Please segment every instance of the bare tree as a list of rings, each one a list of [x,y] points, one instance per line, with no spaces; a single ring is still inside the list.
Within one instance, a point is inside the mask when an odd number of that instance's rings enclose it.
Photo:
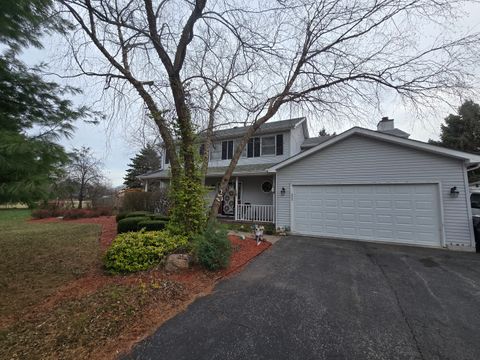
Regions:
[[[115,89],[118,94],[125,93],[125,84],[129,84],[143,101],[158,128],[170,160],[173,182],[181,174],[197,179],[195,159],[195,119],[204,115],[207,147],[220,113],[227,114],[227,109],[235,109],[235,116],[247,126],[246,134],[238,144],[211,210],[211,218],[217,214],[221,199],[240,156],[249,139],[261,126],[287,107],[301,111],[307,109],[338,119],[367,117],[370,109],[379,105],[387,94],[395,93],[408,105],[419,108],[431,106],[440,100],[447,101],[472,89],[475,78],[472,70],[479,57],[479,35],[474,33],[453,39],[448,26],[454,23],[456,12],[465,1],[433,0],[308,0],[246,2],[239,0],[220,1],[152,0],[59,0],[77,27],[70,41],[74,63],[84,74],[105,79],[106,87]],[[92,46],[105,60],[99,64],[91,62]],[[427,24],[435,30],[431,35],[422,30]],[[179,139],[179,156],[175,150],[175,139]],[[209,158],[205,154],[203,170]]]
[[[92,153],[90,148],[86,147],[83,147],[79,149],[73,149],[71,156],[71,162],[68,167],[67,172],[67,177],[70,184],[76,184],[78,200],[78,209],[82,208],[83,202],[86,196],[87,189],[92,186],[94,187],[103,181],[103,176],[101,170],[101,161],[95,158]]]

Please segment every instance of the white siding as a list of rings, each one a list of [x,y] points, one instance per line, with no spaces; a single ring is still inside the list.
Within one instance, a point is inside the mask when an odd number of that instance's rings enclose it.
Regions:
[[[290,153],[289,151],[290,156],[292,156],[300,152],[301,150],[301,146],[303,143],[305,139],[305,137],[303,129],[303,124],[299,124],[296,128],[292,129],[290,133],[291,145],[289,149]]]
[[[465,187],[465,166],[462,161],[412,149],[357,135],[346,139],[287,166],[277,171],[277,226],[290,226],[290,184],[353,184],[382,183],[402,183],[423,182],[440,183],[443,206],[444,227],[446,244],[450,247],[473,247],[471,235],[471,219],[469,215],[469,206],[468,191]],[[452,198],[449,193],[452,186],[457,186],[460,195],[456,198]],[[281,196],[280,191],[284,187],[286,191],[285,196]]]

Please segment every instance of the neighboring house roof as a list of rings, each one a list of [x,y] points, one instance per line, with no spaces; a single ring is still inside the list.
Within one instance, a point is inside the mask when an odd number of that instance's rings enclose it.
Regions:
[[[291,130],[292,129],[301,124],[304,124],[304,131],[307,138],[308,136],[308,129],[306,125],[305,117],[291,119],[278,121],[268,122],[264,124],[255,132],[255,136],[260,135]],[[239,137],[243,135],[247,131],[248,127],[235,127],[227,129],[219,130],[215,131],[213,136],[215,140]]]
[[[233,176],[239,176],[258,175],[262,173],[267,174],[267,169],[273,164],[269,163],[267,164],[238,165],[237,165],[233,173]],[[153,179],[169,179],[171,175],[169,170],[161,170],[153,172],[147,174],[138,176],[138,178],[142,180]],[[207,173],[206,177],[218,177],[223,176],[228,167],[209,167]]]
[[[416,149],[463,160],[470,164],[480,164],[480,155],[477,155],[441,147],[415,140],[413,140],[385,133],[358,127],[354,127],[319,144],[305,151],[299,153],[269,168],[268,171],[273,172],[314,153],[345,139],[353,135],[359,135],[368,137]]]
[[[320,144],[334,136],[336,135],[326,135],[328,136],[324,136],[309,138],[305,139],[301,146],[301,149],[304,150],[308,149]]]
[[[397,128],[393,128],[395,129],[383,130],[377,130],[377,131],[391,135],[397,136],[400,137],[407,138],[411,135],[410,134]]]

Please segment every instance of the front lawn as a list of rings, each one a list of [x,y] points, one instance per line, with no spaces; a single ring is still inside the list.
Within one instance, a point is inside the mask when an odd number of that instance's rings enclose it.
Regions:
[[[0,210],[0,325],[5,317],[15,317],[28,310],[30,306],[37,304],[69,282],[84,275],[100,262],[100,256],[98,239],[101,229],[99,225],[90,224],[34,223],[28,222],[30,215],[30,210]]]
[[[161,266],[126,276],[108,275],[103,267],[102,257],[109,247],[115,235],[115,219],[111,217],[69,220],[48,219],[29,221],[29,210],[0,210],[0,342],[0,359],[76,359],[103,360],[116,358],[171,317],[184,310],[196,297],[208,294],[219,279],[239,270],[245,263],[267,248],[268,244],[257,246],[254,240],[231,237],[233,252],[229,268],[211,273],[198,266],[176,273],[167,273]]]

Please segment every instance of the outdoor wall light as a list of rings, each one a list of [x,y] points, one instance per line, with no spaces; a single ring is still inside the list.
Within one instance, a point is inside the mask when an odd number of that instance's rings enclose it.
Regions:
[[[285,196],[286,191],[284,187],[282,187],[280,194],[281,192],[281,196]]]
[[[455,198],[459,196],[459,191],[458,191],[456,186],[455,186],[451,188],[450,191],[450,196]]]

